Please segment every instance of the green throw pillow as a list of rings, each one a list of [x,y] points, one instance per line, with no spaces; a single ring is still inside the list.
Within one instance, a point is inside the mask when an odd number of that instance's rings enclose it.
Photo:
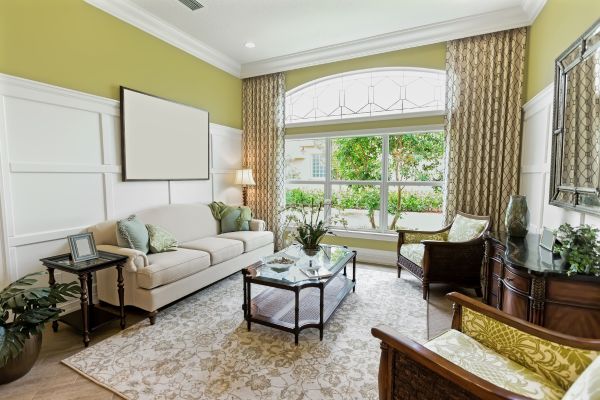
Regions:
[[[148,224],[146,226],[149,236],[149,245],[151,253],[158,253],[177,250],[178,243],[175,237],[169,232],[160,226]]]
[[[117,243],[120,247],[130,248],[135,249],[147,254],[149,250],[149,236],[146,227],[135,215],[132,215],[127,218],[117,221],[116,225]]]
[[[247,220],[241,222],[241,226],[239,220],[243,211],[238,207],[229,207],[227,211],[221,216],[221,233],[224,233],[238,231],[249,231],[249,223]]]

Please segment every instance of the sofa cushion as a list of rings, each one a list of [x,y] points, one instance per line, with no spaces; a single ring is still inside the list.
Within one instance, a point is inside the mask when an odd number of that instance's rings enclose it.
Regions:
[[[138,268],[137,275],[137,282],[139,287],[146,289],[150,289],[173,282],[206,269],[210,266],[210,257],[208,253],[202,251],[179,248],[176,251],[151,254],[147,255],[149,264],[146,268]]]
[[[561,399],[565,391],[542,376],[484,346],[470,337],[456,330],[450,330],[423,345],[435,353],[477,376],[500,387],[533,399],[546,399],[550,400]]]
[[[484,220],[469,218],[459,214],[457,214],[448,234],[448,242],[462,242],[474,239],[482,233],[489,221]]]
[[[274,236],[272,232],[268,231],[239,231],[233,232],[224,233],[217,236],[223,238],[232,239],[240,241],[244,243],[244,252],[248,252],[267,245],[273,243]]]
[[[218,222],[212,215],[210,208],[205,204],[170,204],[138,212],[137,215],[144,223],[148,224],[159,225],[173,234],[181,244],[182,243],[205,237],[216,236],[219,232],[219,226]]]
[[[241,241],[216,237],[208,237],[184,243],[179,247],[204,251],[210,254],[211,265],[214,265],[241,255],[244,251],[244,246]]]
[[[425,246],[422,244],[403,244],[400,248],[400,254],[414,263],[422,267],[422,263],[424,254]]]

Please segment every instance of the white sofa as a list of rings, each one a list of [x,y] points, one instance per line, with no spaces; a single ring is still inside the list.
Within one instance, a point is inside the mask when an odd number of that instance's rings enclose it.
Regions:
[[[251,220],[250,231],[231,232],[220,234],[219,221],[215,220],[209,207],[204,204],[178,204],[159,207],[135,213],[143,223],[159,225],[173,234],[180,244],[177,251],[152,254],[145,254],[137,250],[117,246],[116,229],[116,221],[106,221],[93,226],[88,229],[93,234],[99,250],[127,255],[129,259],[124,269],[125,305],[131,305],[149,312],[150,323],[154,323],[158,309],[232,274],[257,261],[262,256],[272,254],[274,250],[273,233],[265,230],[265,223],[260,220]],[[99,300],[115,305],[119,304],[117,289],[116,269],[113,268],[97,272],[97,285]]]

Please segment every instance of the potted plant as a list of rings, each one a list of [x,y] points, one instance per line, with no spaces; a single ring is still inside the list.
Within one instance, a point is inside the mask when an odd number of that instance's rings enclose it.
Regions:
[[[557,242],[555,248],[561,255],[566,262],[569,268],[567,274],[570,275],[577,274],[600,275],[600,245],[598,238],[599,229],[586,225],[581,225],[577,227],[573,227],[567,223],[563,223],[556,232]]]
[[[76,296],[80,291],[78,284],[74,282],[64,284],[58,283],[50,287],[38,287],[34,286],[39,281],[33,277],[45,274],[44,272],[30,274],[10,284],[0,292],[0,384],[4,384],[15,380],[26,374],[33,366],[38,356],[41,347],[43,327],[45,323],[56,320],[62,310],[55,305],[64,302],[70,297]]]
[[[316,202],[312,198],[310,203],[296,203],[285,207],[283,211],[285,215],[285,230],[290,232],[289,236],[299,243],[307,254],[316,254],[319,249],[319,244],[327,233],[332,233],[330,229],[334,226],[341,226],[346,228],[348,222],[338,214],[334,216],[331,212],[332,211],[331,202],[327,201],[323,202]]]

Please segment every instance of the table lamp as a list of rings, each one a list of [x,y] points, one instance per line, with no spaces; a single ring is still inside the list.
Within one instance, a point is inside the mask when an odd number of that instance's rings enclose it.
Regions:
[[[247,205],[247,187],[256,185],[252,173],[252,169],[248,168],[244,168],[236,171],[235,184],[242,185],[242,189],[243,205]]]

